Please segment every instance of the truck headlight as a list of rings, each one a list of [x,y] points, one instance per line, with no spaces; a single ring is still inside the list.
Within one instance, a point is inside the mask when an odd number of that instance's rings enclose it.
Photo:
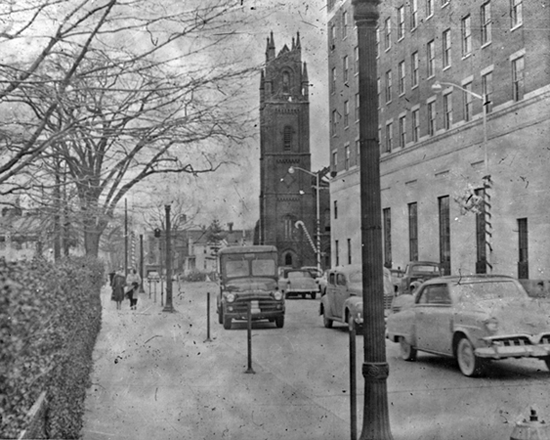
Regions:
[[[227,302],[233,302],[235,299],[235,295],[232,293],[230,293],[225,296]]]
[[[498,330],[498,320],[495,318],[491,318],[483,322],[487,330],[492,333],[496,333]]]
[[[279,291],[275,291],[273,294],[274,299],[278,301],[281,300],[282,300],[283,296],[281,292]]]

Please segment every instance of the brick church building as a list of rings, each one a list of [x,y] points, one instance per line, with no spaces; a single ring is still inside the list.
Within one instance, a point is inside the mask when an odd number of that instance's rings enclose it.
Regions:
[[[274,38],[272,32],[267,39],[265,68],[261,71],[260,94],[260,218],[256,230],[256,243],[276,246],[279,252],[279,265],[296,267],[316,265],[317,257],[315,250],[317,239],[316,175],[324,171],[311,172],[311,164],[309,118],[309,83],[306,63],[301,61],[301,48],[299,32],[289,48],[286,43],[276,55]],[[330,220],[329,191],[321,189],[329,187],[320,179],[319,227],[322,253],[321,265],[327,267],[326,261],[330,261]]]

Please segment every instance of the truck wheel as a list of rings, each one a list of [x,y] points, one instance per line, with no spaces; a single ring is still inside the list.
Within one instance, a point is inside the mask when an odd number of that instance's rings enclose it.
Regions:
[[[544,358],[543,359],[548,369],[550,370],[550,356],[548,356]]]
[[[223,309],[220,307],[219,306],[217,310],[218,314],[218,322],[219,324],[223,324]]]
[[[223,325],[224,329],[228,330],[231,329],[232,322],[232,318],[224,316],[223,319]]]
[[[314,299],[316,298],[316,292],[312,292],[311,294],[311,298]]]
[[[279,316],[275,318],[275,323],[277,328],[283,328],[284,324],[284,316]]]

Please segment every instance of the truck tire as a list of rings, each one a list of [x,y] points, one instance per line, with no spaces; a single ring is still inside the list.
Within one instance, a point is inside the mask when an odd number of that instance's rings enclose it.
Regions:
[[[284,315],[282,316],[277,316],[275,319],[275,323],[277,328],[283,328],[284,326]]]
[[[224,316],[223,319],[223,325],[224,329],[228,330],[231,329],[232,323],[232,319],[233,318]]]

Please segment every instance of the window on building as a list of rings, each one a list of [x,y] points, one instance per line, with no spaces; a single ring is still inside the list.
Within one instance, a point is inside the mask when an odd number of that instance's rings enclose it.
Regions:
[[[355,142],[356,148],[356,164],[359,165],[360,161],[360,152],[361,146],[360,141],[358,138]]]
[[[338,206],[337,201],[334,201],[333,204],[334,219],[338,219]]]
[[[524,57],[522,56],[512,60],[512,80],[513,100],[517,101],[522,99],[524,94]]]
[[[378,27],[377,26],[375,35],[376,47],[376,57],[378,58],[380,55],[380,28]]]
[[[428,42],[426,47],[427,61],[427,77],[431,77],[435,75],[435,41],[433,40],[429,42]]]
[[[354,55],[355,71],[356,76],[359,72],[359,49],[357,45],[354,49]]]
[[[451,257],[450,222],[450,205],[449,196],[438,197],[439,225],[440,258],[441,265],[445,275],[450,275],[451,271]]]
[[[296,220],[293,216],[287,215],[283,217],[284,239],[289,240],[293,239],[295,232],[295,227],[294,227]]]
[[[481,211],[476,214],[476,273],[481,274],[487,273],[487,248],[486,215],[483,204],[481,204]],[[475,195],[483,199],[485,195],[484,189],[475,189]]]
[[[471,93],[472,89],[472,83],[468,83],[463,85],[464,90],[462,94],[463,98],[463,113],[465,121],[471,121],[473,114],[473,97]]]
[[[434,15],[434,0],[426,0],[426,17],[428,18]]]
[[[332,113],[332,134],[334,135],[336,134],[337,122],[337,117],[338,115],[337,110],[333,110]]]
[[[412,138],[413,142],[418,142],[419,140],[420,124],[419,113],[419,109],[416,109],[411,112],[412,116]]]
[[[377,78],[377,98],[378,108],[380,108],[381,104],[381,79],[379,78]]]
[[[528,253],[528,223],[527,218],[521,218],[517,220],[518,228],[518,279],[529,279]]]
[[[448,92],[450,93],[445,93],[442,98],[443,98],[444,125],[444,129],[448,130],[452,128],[452,92]]]
[[[483,95],[484,99],[485,111],[490,114],[492,110],[492,97],[493,91],[492,76],[492,72],[487,72],[481,76],[482,95]]]
[[[436,101],[432,101],[427,103],[428,119],[428,133],[431,137],[435,134],[436,130]]]
[[[385,152],[391,152],[392,150],[393,129],[393,124],[394,123],[390,122],[386,124],[386,140],[385,145],[386,147]]]
[[[464,57],[470,55],[472,50],[472,46],[471,23],[471,19],[470,14],[461,19],[461,28],[462,50],[462,56]]]
[[[387,268],[392,266],[392,257],[391,234],[391,208],[383,208],[383,237],[384,259],[384,264]]]
[[[336,47],[336,26],[333,24],[332,23],[330,30],[330,34],[331,50],[334,50]]]
[[[347,37],[348,33],[349,19],[349,15],[347,11],[343,11],[342,18],[342,37],[345,39]]]
[[[350,146],[348,145],[346,145],[344,149],[345,157],[345,169],[348,170],[349,170],[350,166]]]
[[[287,151],[291,150],[292,144],[292,131],[293,131],[291,126],[285,126],[283,132],[283,136],[284,150]]]
[[[391,17],[389,17],[385,19],[384,26],[384,46],[385,50],[389,50],[391,47]]]
[[[351,240],[349,237],[347,240],[347,252],[348,256],[347,261],[348,264],[352,264],[352,259],[351,244]]]
[[[400,40],[404,38],[405,26],[405,8],[404,6],[400,6],[397,10],[397,36],[398,40]]]
[[[356,93],[355,96],[355,121],[359,121],[360,119],[360,97],[359,93]]]
[[[336,89],[336,68],[332,68],[331,71],[330,91],[331,93],[335,93]]]
[[[491,5],[490,1],[483,4],[480,8],[481,33],[481,44],[483,45],[487,44],[491,41],[492,37],[491,30]]]
[[[344,83],[347,83],[349,79],[349,58],[347,55],[343,57],[343,79]]]
[[[339,241],[337,240],[335,240],[335,265],[338,266],[340,265],[339,258]]]
[[[418,24],[418,0],[410,0],[411,16],[411,31],[417,28]]]
[[[398,83],[398,91],[399,95],[401,95],[405,93],[405,79],[406,73],[405,62],[403,59],[398,65],[398,72],[399,76]]]
[[[390,102],[392,99],[392,71],[390,70],[388,71],[387,71],[385,76],[386,82],[385,80],[386,84],[385,93],[386,103]]]
[[[346,100],[344,103],[344,127],[346,127],[346,129],[349,125],[349,109],[350,111],[349,104],[349,100]]]
[[[512,28],[519,26],[523,23],[523,19],[522,8],[523,0],[511,0],[511,9],[510,13],[511,19],[511,24]]]
[[[418,221],[417,202],[408,203],[409,234],[409,261],[418,261]]]
[[[332,154],[332,160],[333,170],[336,171],[337,171],[337,167],[338,163],[337,158],[337,151],[334,151]]]
[[[442,34],[442,54],[443,68],[448,68],[451,64],[451,30],[447,28]]]
[[[411,54],[411,88],[418,86],[419,82],[419,57],[418,52],[415,52]]]
[[[402,115],[404,116],[399,117],[399,148],[404,148],[406,145],[406,116]]]
[[[289,94],[290,92],[290,74],[287,72],[283,72],[282,77],[282,92],[285,94]]]

